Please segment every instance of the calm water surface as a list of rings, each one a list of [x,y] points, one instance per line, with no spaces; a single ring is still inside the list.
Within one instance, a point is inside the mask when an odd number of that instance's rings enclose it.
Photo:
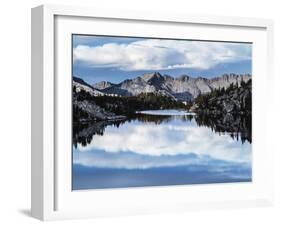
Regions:
[[[198,116],[178,110],[158,110],[156,111],[146,111],[137,114],[123,121],[113,122],[99,122],[74,128],[73,147],[73,162],[72,181],[74,190],[85,189],[117,188],[147,186],[172,185],[235,182],[246,182],[251,181],[251,159],[252,155],[251,148],[251,133],[249,120],[229,115],[219,119],[210,119],[210,117]]]

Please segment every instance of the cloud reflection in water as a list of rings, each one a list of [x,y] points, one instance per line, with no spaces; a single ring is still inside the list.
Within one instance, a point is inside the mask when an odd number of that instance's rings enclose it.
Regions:
[[[175,117],[174,119],[169,121],[158,124],[135,120],[126,122],[117,128],[112,125],[106,127],[103,135],[94,135],[91,143],[86,146],[79,145],[73,149],[73,189],[83,189],[125,187],[182,184],[207,183],[229,182],[244,181],[251,181],[251,144],[247,142],[243,144],[240,142],[231,138],[228,134],[219,134],[214,132],[208,127],[199,127],[196,123],[194,119],[188,122]]]

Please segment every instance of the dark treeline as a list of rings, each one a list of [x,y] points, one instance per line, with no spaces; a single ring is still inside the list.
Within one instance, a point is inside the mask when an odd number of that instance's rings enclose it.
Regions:
[[[137,111],[146,110],[171,109],[183,109],[187,107],[181,102],[177,101],[170,97],[159,94],[151,93],[142,93],[136,96],[121,97],[119,96],[93,96],[83,90],[76,92],[76,88],[74,85],[73,92],[75,97],[79,101],[87,100],[92,101],[97,105],[109,112],[115,113],[117,115],[129,115],[133,114]],[[79,110],[74,108],[73,111],[78,114],[80,114],[83,118],[83,113],[80,113]]]
[[[90,118],[89,114],[81,109],[77,106],[73,105],[72,110],[73,111],[72,114],[73,121],[74,123],[78,123],[81,119],[86,119]]]
[[[125,120],[120,120],[118,121],[105,121],[82,123],[77,123],[73,124],[73,136],[72,134],[73,140],[73,144],[77,149],[77,144],[81,144],[82,146],[86,146],[91,143],[92,140],[94,135],[98,135],[102,136],[104,133],[106,127],[109,126],[114,126],[118,128],[119,126],[125,122]]]
[[[218,89],[204,95],[200,95],[194,100],[194,104],[196,104],[196,121],[199,126],[206,126],[212,128],[215,132],[222,133],[226,133],[230,135],[233,139],[237,139],[237,141],[240,137],[243,144],[246,140],[251,143],[252,139],[252,88],[251,79],[247,82],[242,81],[240,85],[236,84],[232,84],[226,89]]]
[[[241,114],[245,115],[246,114],[251,114],[252,106],[252,101],[251,88],[252,90],[251,79],[247,82],[241,81],[240,87],[238,84],[231,84],[227,89],[223,88],[214,90],[209,93],[200,95],[194,100],[194,104],[196,104],[196,111],[201,112],[205,112],[209,114],[219,114],[230,113]]]
[[[228,114],[220,115],[197,114],[195,118],[196,122],[198,126],[205,126],[211,128],[214,132],[223,134],[227,134],[233,138],[233,139],[237,140],[241,139],[242,144],[243,143],[247,140],[250,144],[252,141],[252,120],[251,115]]]

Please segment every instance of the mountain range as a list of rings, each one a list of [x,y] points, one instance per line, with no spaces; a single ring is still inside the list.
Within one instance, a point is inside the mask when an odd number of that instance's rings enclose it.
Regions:
[[[127,79],[117,84],[112,83],[107,81],[102,81],[98,83],[91,85],[88,84],[80,78],[76,77],[73,77],[73,85],[76,86],[76,90],[78,91],[82,89],[89,93],[93,95],[103,95],[126,96],[135,96],[142,93],[154,93],[162,95],[169,96],[176,100],[181,101],[188,101],[192,100],[201,94],[209,93],[213,90],[221,88],[228,88],[232,84],[236,84],[240,85],[241,81],[246,82],[251,79],[251,74],[225,74],[221,76],[213,78],[195,77],[197,78],[186,75],[182,75],[178,77],[174,77],[169,75],[162,75],[158,72],[141,75],[132,79]]]

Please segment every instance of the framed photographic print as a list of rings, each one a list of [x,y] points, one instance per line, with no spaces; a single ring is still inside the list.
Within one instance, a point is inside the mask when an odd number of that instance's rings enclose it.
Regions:
[[[268,147],[266,136],[267,101],[272,80],[272,37],[273,23],[269,20],[260,19],[133,12],[126,12],[61,6],[45,5],[32,9],[32,216],[44,220],[121,215],[201,209],[270,205],[273,199],[272,170],[272,151]]]

